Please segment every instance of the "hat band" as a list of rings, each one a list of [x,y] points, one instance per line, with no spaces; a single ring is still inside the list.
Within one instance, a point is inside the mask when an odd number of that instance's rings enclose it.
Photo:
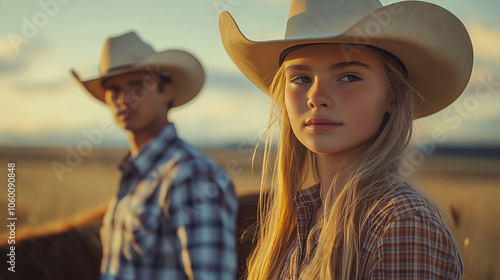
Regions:
[[[305,44],[297,45],[290,47],[286,49],[280,54],[279,61],[279,66],[281,67],[287,55],[294,51],[294,50],[307,46],[313,45],[330,44],[334,44],[332,43],[312,43],[310,44]],[[403,62],[395,55],[390,52],[380,48],[370,45],[355,44],[361,46],[365,46],[373,48],[377,50],[385,53],[392,57],[400,66],[407,77],[408,77],[408,72],[407,68]]]
[[[109,76],[118,74],[133,67],[136,64],[126,64],[128,65],[124,65],[115,67],[108,69],[108,71],[104,74],[101,76]]]

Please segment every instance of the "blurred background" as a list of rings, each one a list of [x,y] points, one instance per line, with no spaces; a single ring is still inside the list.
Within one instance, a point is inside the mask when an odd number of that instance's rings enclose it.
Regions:
[[[256,192],[259,187],[259,173],[252,171],[251,160],[253,148],[267,125],[269,109],[267,96],[245,78],[228,57],[220,41],[217,16],[225,9],[232,14],[244,34],[252,40],[282,39],[284,33],[290,0],[170,0],[152,1],[0,0],[0,176],[6,180],[8,162],[16,162],[18,234],[25,234],[53,230],[103,208],[115,190],[119,180],[116,164],[127,149],[127,136],[115,125],[106,107],[83,90],[70,76],[69,69],[75,69],[84,80],[97,77],[102,46],[106,38],[134,30],[158,51],[175,48],[187,50],[199,58],[206,70],[207,81],[200,95],[186,105],[171,111],[170,116],[182,138],[207,152],[234,178],[238,194]],[[496,202],[500,195],[500,50],[500,3],[495,0],[464,1],[433,0],[429,2],[445,7],[462,20],[472,38],[475,55],[474,69],[467,89],[455,103],[437,114],[417,121],[413,149],[404,170],[449,214],[456,226],[452,226],[466,266],[465,279],[500,279],[500,239],[500,208]],[[7,187],[2,187],[0,202],[0,220],[7,218]],[[6,241],[6,229],[0,229],[0,241]],[[383,5],[398,2],[382,0]]]

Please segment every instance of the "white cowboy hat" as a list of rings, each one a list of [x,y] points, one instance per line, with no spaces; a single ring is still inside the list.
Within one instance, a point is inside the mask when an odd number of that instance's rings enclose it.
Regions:
[[[205,76],[203,68],[201,64],[194,56],[187,52],[182,50],[168,50],[156,53],[152,47],[141,40],[135,32],[129,32],[123,35],[115,37],[108,37],[105,42],[102,53],[100,68],[100,77],[85,81],[81,80],[73,69],[72,74],[80,84],[84,87],[97,99],[104,102],[105,91],[102,85],[103,79],[113,76],[126,73],[140,71],[145,71],[151,73],[158,73],[169,77],[172,81],[176,89],[176,93],[172,105],[174,107],[184,104],[194,98],[200,91],[204,83]]]
[[[473,62],[473,53],[471,40],[466,29],[460,20],[447,10],[434,4],[416,1],[406,1],[384,6],[377,0],[292,0],[287,23],[286,33],[284,40],[262,41],[251,41],[242,34],[231,15],[226,12],[221,13],[219,20],[222,42],[228,54],[240,70],[260,89],[269,94],[269,87],[283,59],[282,53],[291,47],[308,44],[328,43],[351,44],[345,46],[346,60],[350,53],[358,51],[363,46],[370,45],[388,51],[404,63],[409,77],[414,83],[424,100],[417,103],[416,113],[419,118],[432,114],[448,106],[462,93],[470,78]]]

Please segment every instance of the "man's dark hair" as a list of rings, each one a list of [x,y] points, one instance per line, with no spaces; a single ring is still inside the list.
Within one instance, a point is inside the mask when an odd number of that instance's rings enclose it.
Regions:
[[[154,76],[158,84],[158,88],[160,92],[163,91],[164,87],[166,84],[170,84],[172,83],[172,79],[168,76],[164,74],[160,73],[155,73]]]
[[[164,74],[160,73],[156,73],[155,72],[154,77],[157,82],[158,86],[158,91],[159,93],[163,91],[165,86],[165,85],[174,83],[173,82],[172,79],[168,76]],[[171,108],[172,108],[173,103],[173,99],[168,105],[169,110]]]

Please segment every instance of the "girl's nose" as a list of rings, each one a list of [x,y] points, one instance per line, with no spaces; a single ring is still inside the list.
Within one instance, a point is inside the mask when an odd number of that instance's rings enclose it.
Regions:
[[[325,81],[323,81],[316,79],[313,84],[309,90],[309,97],[307,103],[310,109],[323,107],[325,108],[329,108],[333,106],[333,100],[330,96],[329,92],[331,91],[331,88],[327,85]]]

